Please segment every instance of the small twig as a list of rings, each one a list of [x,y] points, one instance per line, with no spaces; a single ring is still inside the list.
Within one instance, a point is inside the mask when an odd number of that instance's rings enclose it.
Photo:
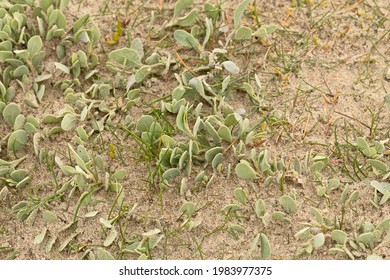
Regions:
[[[181,64],[189,71],[192,75],[197,76],[192,70],[183,60],[178,53],[179,52],[175,52],[176,54],[176,56]]]
[[[358,122],[367,128],[371,130],[371,127],[360,121],[354,117],[352,117],[348,115],[338,111],[334,111],[335,113],[343,116]]]

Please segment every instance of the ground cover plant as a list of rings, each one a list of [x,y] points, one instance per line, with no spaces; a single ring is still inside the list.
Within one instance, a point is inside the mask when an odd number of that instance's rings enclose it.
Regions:
[[[251,0],[237,1],[211,0],[141,1],[1,0],[0,8],[0,259],[390,259],[390,5],[387,0],[331,1],[318,0],[270,1]]]

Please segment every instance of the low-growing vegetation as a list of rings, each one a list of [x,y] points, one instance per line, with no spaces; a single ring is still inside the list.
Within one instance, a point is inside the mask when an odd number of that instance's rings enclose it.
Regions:
[[[387,0],[337,1],[225,1],[138,1],[2,0],[0,6],[0,259],[390,259],[390,254],[390,47],[390,6]]]

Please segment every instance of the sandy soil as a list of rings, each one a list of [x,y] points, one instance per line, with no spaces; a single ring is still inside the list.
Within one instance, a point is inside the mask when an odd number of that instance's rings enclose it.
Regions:
[[[389,94],[390,80],[385,78],[389,70],[390,46],[390,5],[387,0],[343,1],[315,2],[311,16],[306,4],[295,10],[291,8],[291,1],[257,1],[261,23],[278,25],[278,33],[262,44],[254,45],[230,57],[245,71],[245,75],[257,73],[263,85],[260,93],[264,98],[264,110],[255,110],[246,94],[235,90],[229,103],[235,108],[244,107],[248,118],[254,123],[260,115],[278,110],[288,124],[280,127],[258,147],[268,148],[271,158],[284,159],[287,166],[292,166],[294,158],[303,159],[308,151],[326,153],[337,169],[324,171],[323,178],[340,178],[343,187],[349,185],[350,193],[358,189],[361,198],[346,212],[345,232],[353,239],[359,221],[370,222],[375,226],[390,215],[390,202],[378,207],[372,206],[373,190],[370,184],[371,176],[355,182],[343,173],[340,159],[335,154],[335,130],[340,138],[354,142],[358,136],[380,140],[388,140],[390,124],[387,111],[382,106],[384,95]],[[278,201],[281,193],[277,185],[263,186],[264,177],[254,183],[253,188],[235,175],[228,179],[223,174],[216,174],[214,181],[206,187],[197,185],[193,179],[204,166],[196,166],[192,176],[187,179],[187,193],[180,195],[180,180],[174,181],[171,186],[156,190],[147,183],[147,163],[141,160],[131,151],[122,150],[123,161],[117,156],[110,158],[109,143],[125,148],[138,149],[136,143],[116,128],[114,133],[105,131],[85,146],[91,154],[100,153],[111,172],[124,167],[127,174],[124,183],[124,207],[128,209],[137,206],[131,215],[124,214],[116,226],[117,232],[122,231],[126,246],[136,239],[140,240],[144,232],[158,228],[164,236],[158,246],[149,252],[152,259],[260,259],[259,245],[251,252],[252,241],[259,232],[266,234],[272,247],[272,259],[348,259],[348,255],[331,255],[328,250],[335,245],[327,234],[324,246],[312,254],[302,254],[304,241],[298,240],[293,236],[314,218],[310,211],[311,206],[320,209],[324,217],[332,221],[341,217],[341,188],[332,192],[329,198],[330,204],[316,195],[317,183],[307,174],[286,180],[285,193],[296,193],[298,212],[287,216],[291,222],[270,221],[267,227],[257,218],[253,208],[258,198],[264,199],[269,214],[283,210]],[[106,219],[116,198],[116,193],[100,190],[94,193],[93,202],[80,209],[77,226],[66,228],[73,220],[80,192],[69,198],[67,193],[63,201],[58,199],[41,206],[33,226],[17,220],[10,208],[21,200],[43,198],[54,194],[56,190],[55,180],[45,164],[39,164],[31,143],[25,147],[27,158],[19,167],[28,170],[34,179],[24,190],[12,190],[0,203],[0,258],[35,259],[75,259],[96,257],[96,248],[101,247],[110,231],[101,225],[99,218]],[[99,76],[111,79],[112,75],[105,67],[107,53],[126,44],[126,36],[122,37],[117,45],[109,46],[104,39],[113,35],[117,18],[123,21],[128,20],[132,37],[140,37],[144,42],[145,52],[151,52],[155,46],[166,44],[168,52],[180,51],[181,55],[192,55],[170,43],[148,36],[147,25],[152,10],[156,13],[156,21],[152,27],[156,29],[173,13],[174,1],[163,1],[161,12],[159,1],[110,1],[104,15],[102,11],[105,1],[84,0],[80,4],[72,2],[65,14],[71,20],[88,13],[92,15],[102,35],[102,41],[96,51],[100,57]],[[53,78],[46,83],[47,91],[38,111],[23,105],[23,98],[19,94],[16,101],[24,111],[41,119],[48,114],[54,114],[65,106],[62,91],[54,83],[64,75],[52,65],[57,59],[54,52],[55,44],[48,43],[47,47],[46,71],[53,72]],[[143,85],[141,102],[125,113],[118,113],[116,121],[129,115],[134,123],[139,116],[150,112],[150,107],[144,105],[150,101],[168,94],[178,85],[171,71],[166,77],[154,77]],[[241,217],[228,221],[245,227],[245,231],[234,236],[226,230],[226,217],[221,209],[228,204],[237,203],[233,191],[238,187],[242,187],[248,195],[249,204],[242,206]],[[57,134],[41,142],[41,146],[65,160],[67,152],[67,143],[73,143],[74,132]],[[184,220],[179,208],[185,201],[192,201],[199,208],[193,219],[202,223],[190,231],[186,229],[179,230]],[[364,250],[358,259],[374,254],[390,260],[390,241],[383,236],[382,241],[376,243],[374,248]],[[138,254],[121,254],[122,239],[118,238],[106,248],[115,258],[136,259]],[[232,24],[232,14],[239,1],[225,1],[226,22]],[[58,216],[58,222],[49,223],[42,220],[42,213],[47,208]],[[43,228],[47,228],[46,237],[40,245],[34,245],[34,240]],[[67,179],[57,167],[55,171],[56,180],[62,185]],[[378,116],[376,133],[369,128],[373,114]],[[62,243],[70,236],[77,233],[68,246],[59,253]],[[0,120],[0,140],[5,136],[6,124]],[[50,237],[57,238],[50,252],[46,247]],[[1,159],[11,159],[2,143]],[[90,211],[100,211],[96,216],[89,218],[83,216]],[[390,158],[388,153],[382,160],[389,166]],[[121,213],[116,205],[111,218]],[[205,167],[206,172],[210,177],[213,172],[210,167]],[[228,157],[226,162],[237,163],[237,159]],[[197,62],[189,61],[189,66],[193,68]],[[203,1],[196,1],[196,6],[200,8]],[[252,22],[247,16],[244,21]],[[178,62],[176,68],[182,67]]]

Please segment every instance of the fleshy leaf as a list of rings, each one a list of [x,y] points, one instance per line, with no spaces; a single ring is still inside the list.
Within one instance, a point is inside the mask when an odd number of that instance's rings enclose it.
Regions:
[[[287,213],[295,213],[297,209],[296,202],[289,196],[285,195],[281,197],[280,197],[279,201],[283,208]]]
[[[239,201],[243,204],[246,204],[248,201],[247,195],[246,195],[244,190],[241,188],[236,188],[234,191],[234,195],[238,201]]]
[[[117,238],[118,234],[118,232],[114,229],[116,228],[112,227],[106,239],[103,244],[106,247],[110,246],[115,240]]]
[[[238,7],[235,9],[234,14],[234,28],[236,29],[240,26],[240,22],[242,15],[243,15],[246,8],[250,1],[251,0],[244,0],[244,1],[240,3]]]
[[[63,117],[63,118],[61,122],[61,127],[64,131],[68,131],[72,130],[75,126],[77,122],[78,119],[76,115],[69,113]]]
[[[237,40],[247,40],[251,39],[252,34],[252,30],[248,27],[244,26],[240,26],[236,31],[234,35],[234,39]]]
[[[180,170],[177,168],[172,168],[170,169],[169,169],[163,173],[162,178],[166,180],[170,180],[180,175]]]
[[[233,74],[238,74],[240,71],[239,67],[233,62],[231,61],[226,61],[222,63],[223,67],[229,72]]]
[[[138,83],[142,82],[149,74],[152,70],[153,69],[149,66],[142,66],[135,74],[135,81]]]
[[[277,30],[277,27],[273,25],[267,25],[269,26],[264,26],[260,27],[257,31],[252,34],[254,36],[258,38],[265,39],[269,37],[270,35],[271,34]]]
[[[343,245],[344,245],[346,241],[347,235],[344,231],[340,230],[333,230],[331,234],[331,238],[337,242],[338,244]]]
[[[270,258],[271,254],[271,246],[267,237],[265,234],[261,233],[260,237],[261,247],[261,259],[264,260],[268,260]]]
[[[108,56],[110,60],[112,60],[121,65],[125,66],[134,67],[138,66],[142,63],[138,54],[135,50],[128,48],[121,48],[110,52]]]
[[[186,215],[188,216],[186,217],[191,217],[196,210],[196,205],[191,202],[186,202],[181,206],[180,211]]]
[[[193,4],[194,0],[181,0],[177,1],[174,7],[174,12],[173,19],[175,19],[179,17],[181,13]]]
[[[256,202],[256,206],[255,211],[258,218],[259,218],[263,217],[265,213],[265,209],[266,209],[264,201],[261,199],[260,199]]]
[[[199,46],[199,42],[189,33],[183,30],[176,30],[174,33],[174,37],[175,39],[179,44],[189,48],[193,48],[198,50],[200,45]]]
[[[39,52],[41,49],[43,45],[41,37],[37,35],[31,37],[28,42],[27,45],[27,49],[30,55],[30,57]]]
[[[47,232],[47,228],[45,228],[35,237],[34,241],[34,245],[37,245],[41,244],[45,237]]]
[[[23,149],[23,148],[27,142],[27,135],[26,131],[25,131],[21,129],[18,130],[13,132],[8,139],[8,146],[7,144],[8,150],[15,150],[15,151]]]
[[[100,260],[115,260],[115,259],[108,251],[101,248],[97,248],[95,252],[96,252],[97,259]]]
[[[242,179],[249,180],[253,180],[257,178],[256,172],[255,171],[246,160],[241,160],[241,162],[236,166],[235,171],[238,177]]]
[[[325,241],[325,237],[323,233],[321,232],[319,233],[318,234],[314,236],[313,241],[313,245],[315,249],[317,249],[324,245]]]
[[[19,106],[15,103],[9,103],[3,110],[2,116],[3,115],[5,121],[6,121],[12,128],[17,117],[20,113],[21,112]]]

